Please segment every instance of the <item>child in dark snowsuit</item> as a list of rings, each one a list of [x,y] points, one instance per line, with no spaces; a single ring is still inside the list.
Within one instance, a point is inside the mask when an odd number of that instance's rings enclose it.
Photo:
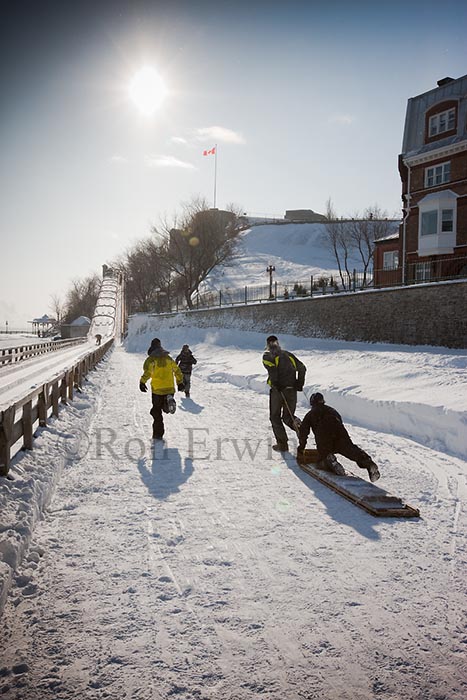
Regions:
[[[188,399],[190,396],[191,380],[192,366],[198,363],[196,359],[193,355],[188,345],[184,344],[181,351],[175,360],[183,375],[183,382],[185,389],[185,394]]]
[[[299,438],[298,457],[305,448],[310,429],[313,431],[320,460],[318,466],[340,475],[345,475],[345,470],[335,457],[335,453],[341,454],[356,463],[360,468],[368,470],[370,481],[374,482],[381,477],[377,466],[368,454],[352,442],[339,413],[331,407],[326,405],[322,394],[318,392],[311,395],[310,402],[311,409],[304,418],[299,429]]]

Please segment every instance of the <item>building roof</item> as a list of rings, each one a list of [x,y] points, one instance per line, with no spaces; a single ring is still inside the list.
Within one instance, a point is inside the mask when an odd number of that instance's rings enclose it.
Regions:
[[[399,232],[396,232],[389,235],[376,239],[375,239],[374,243],[378,243],[387,241],[392,240],[397,240],[399,237]]]
[[[84,316],[81,316],[72,321],[70,325],[75,326],[79,326],[90,325],[91,321],[88,317]]]
[[[425,147],[425,116],[427,111],[436,104],[448,100],[459,99],[458,134],[463,139],[467,138],[465,131],[467,103],[465,97],[467,93],[467,74],[457,79],[451,80],[436,87],[429,91],[408,99],[402,149],[402,154],[416,152]],[[439,147],[445,143],[445,139],[434,142],[435,147]]]
[[[42,323],[42,324],[49,323],[56,323],[56,319],[50,317],[46,314],[42,316],[43,317],[33,319],[30,323],[37,323],[35,324]]]

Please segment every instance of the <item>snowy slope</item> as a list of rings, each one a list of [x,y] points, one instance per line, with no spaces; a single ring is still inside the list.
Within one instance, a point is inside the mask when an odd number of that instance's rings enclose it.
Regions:
[[[268,285],[269,277],[265,269],[272,264],[275,268],[274,279],[283,284],[298,281],[308,281],[311,275],[318,279],[321,275],[338,275],[337,263],[327,244],[324,224],[267,224],[253,227],[239,235],[237,257],[227,266],[216,268],[207,279],[204,288],[213,289],[258,284]],[[350,269],[362,269],[362,261],[356,256],[349,261]]]

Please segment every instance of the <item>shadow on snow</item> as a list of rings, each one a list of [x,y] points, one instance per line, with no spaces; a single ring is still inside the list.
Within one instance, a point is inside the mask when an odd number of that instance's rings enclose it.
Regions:
[[[194,471],[193,460],[187,456],[184,460],[182,465],[182,458],[177,448],[166,448],[163,443],[156,442],[153,449],[150,457],[143,457],[138,460],[137,466],[143,482],[152,496],[159,500],[163,500],[167,498],[172,494],[180,491],[180,486],[186,482],[190,478]]]

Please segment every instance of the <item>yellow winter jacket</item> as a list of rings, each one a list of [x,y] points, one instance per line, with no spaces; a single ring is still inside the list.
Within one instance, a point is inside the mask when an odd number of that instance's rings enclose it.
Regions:
[[[151,385],[152,393],[159,395],[175,394],[174,375],[178,385],[183,382],[183,375],[178,366],[165,350],[161,352],[151,353],[144,362],[143,369],[143,374],[141,377],[140,382],[145,384],[151,378]]]

